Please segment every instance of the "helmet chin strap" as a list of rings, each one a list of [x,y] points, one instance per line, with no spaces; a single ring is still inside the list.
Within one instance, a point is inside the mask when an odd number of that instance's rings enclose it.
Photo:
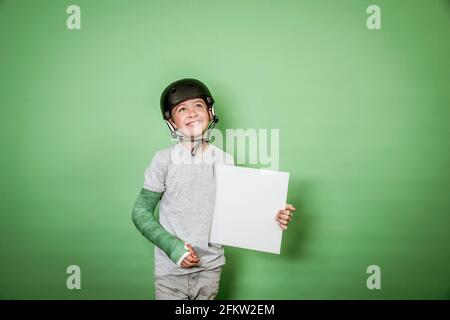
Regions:
[[[209,123],[207,128],[201,137],[192,137],[183,135],[183,134],[171,124],[169,120],[165,120],[170,129],[172,138],[177,139],[181,142],[182,141],[186,141],[193,142],[195,143],[192,149],[191,150],[191,155],[195,157],[197,150],[202,143],[205,142],[209,143],[210,141],[210,136],[212,129],[216,126],[214,125],[218,122],[218,118],[214,115],[213,118]]]

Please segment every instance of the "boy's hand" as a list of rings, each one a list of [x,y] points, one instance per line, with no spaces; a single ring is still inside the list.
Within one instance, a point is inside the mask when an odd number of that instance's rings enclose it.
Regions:
[[[286,204],[285,210],[280,210],[277,215],[275,220],[279,222],[280,228],[281,228],[284,230],[286,230],[288,228],[288,224],[291,220],[293,215],[293,212],[297,209],[290,204]]]
[[[189,255],[185,257],[181,264],[181,267],[184,268],[191,268],[197,266],[198,266],[199,261],[200,261],[194,250],[190,244],[186,244],[186,246],[188,249],[190,253]]]

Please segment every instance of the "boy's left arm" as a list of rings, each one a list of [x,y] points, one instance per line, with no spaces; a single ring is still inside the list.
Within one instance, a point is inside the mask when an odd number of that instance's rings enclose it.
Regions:
[[[283,210],[279,210],[278,214],[277,214],[275,219],[279,224],[281,229],[286,230],[288,227],[289,222],[292,220],[293,212],[296,210],[294,206],[290,204],[286,204],[285,209]]]

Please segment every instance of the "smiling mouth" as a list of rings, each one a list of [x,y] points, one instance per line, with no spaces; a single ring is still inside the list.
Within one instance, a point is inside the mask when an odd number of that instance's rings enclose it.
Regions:
[[[193,126],[197,125],[202,124],[202,121],[200,120],[194,120],[196,121],[191,121],[187,123],[186,122],[186,126]]]

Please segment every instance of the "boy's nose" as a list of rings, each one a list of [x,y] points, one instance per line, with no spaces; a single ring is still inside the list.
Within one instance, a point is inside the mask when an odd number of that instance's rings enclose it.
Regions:
[[[190,118],[198,116],[197,111],[196,113],[195,109],[191,109],[188,115],[189,118],[190,116]]]

